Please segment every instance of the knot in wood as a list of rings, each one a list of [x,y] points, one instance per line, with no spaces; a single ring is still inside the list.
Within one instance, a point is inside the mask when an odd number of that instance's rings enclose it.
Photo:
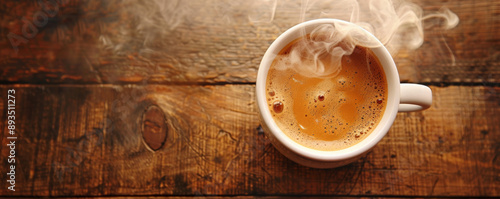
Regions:
[[[145,142],[148,147],[155,151],[161,148],[165,144],[168,132],[168,126],[166,122],[166,118],[164,113],[159,107],[155,105],[150,105],[145,111],[142,116],[141,125],[142,134]]]

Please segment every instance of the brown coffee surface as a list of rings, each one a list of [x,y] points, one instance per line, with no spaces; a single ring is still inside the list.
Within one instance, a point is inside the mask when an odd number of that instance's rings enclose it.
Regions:
[[[364,47],[356,46],[352,54],[343,56],[341,62],[342,67],[338,74],[327,77],[307,77],[296,72],[293,68],[279,66],[287,63],[283,57],[288,55],[290,50],[302,39],[298,39],[286,46],[279,54],[270,67],[266,83],[268,105],[274,120],[283,132],[289,137],[304,146],[314,149],[327,151],[344,149],[359,142],[368,136],[380,120],[386,107],[387,91],[387,82],[379,60],[375,57],[372,51]],[[322,59],[323,64],[328,65],[328,59]]]

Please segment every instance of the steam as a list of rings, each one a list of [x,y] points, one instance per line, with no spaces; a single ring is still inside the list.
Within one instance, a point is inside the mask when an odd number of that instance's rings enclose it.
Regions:
[[[176,60],[170,56],[178,52],[175,44],[184,39],[192,39],[175,31],[179,29],[188,30],[193,25],[199,28],[205,26],[207,32],[221,30],[212,30],[211,27],[223,27],[232,28],[230,24],[239,26],[260,24],[259,27],[277,27],[286,29],[291,26],[279,27],[278,21],[285,19],[279,17],[287,17],[286,21],[291,22],[290,17],[296,17],[297,23],[320,18],[330,18],[339,19],[356,24],[374,35],[393,55],[400,49],[415,49],[421,46],[424,40],[424,30],[434,28],[445,30],[455,27],[459,22],[458,17],[448,9],[444,8],[436,12],[425,15],[421,7],[405,0],[303,0],[299,1],[277,0],[195,0],[191,1],[173,0],[153,0],[149,1],[129,0],[125,0],[117,2],[112,2],[108,5],[124,4],[114,12],[127,23],[117,23],[117,27],[108,30],[99,37],[103,47],[119,57],[137,53],[150,63],[155,61],[148,61],[148,57],[161,57]],[[298,51],[289,53],[291,57],[283,57],[282,62],[293,68],[307,75],[321,77],[334,75],[342,68],[340,63],[342,56],[351,54],[355,46],[375,47],[378,43],[369,39],[366,33],[356,27],[335,23],[319,27],[310,34],[301,46],[297,47]],[[189,70],[184,66],[180,66],[178,70]],[[447,50],[453,55],[450,48],[445,44]]]
[[[178,0],[150,1],[125,0],[117,2],[111,2],[112,5],[119,4],[123,4],[122,8],[115,12],[126,22],[116,28],[115,32],[106,33],[101,35],[99,39],[105,48],[113,51],[117,55],[125,55],[134,52],[142,54],[148,54],[155,53],[155,46],[158,46],[158,41],[163,41],[164,38],[170,35],[178,26],[184,22],[188,13],[192,12],[191,7],[183,1]]]
[[[357,44],[366,47],[376,47],[381,45],[365,31],[354,25],[345,23],[333,23],[318,26],[308,34],[303,33],[304,38],[299,40],[290,48],[288,53],[280,54],[276,60],[275,67],[280,70],[284,70],[290,68],[305,76],[314,77],[326,77],[338,74],[341,68],[341,63],[343,55],[350,55],[353,51]]]
[[[164,56],[164,52],[158,52],[165,49],[160,47],[170,46],[172,37],[177,36],[175,31],[180,28],[186,28],[193,24],[199,27],[206,26],[206,32],[212,31],[210,27],[220,26],[231,24],[258,23],[271,23],[274,18],[278,0],[194,0],[190,1],[176,0],[150,0],[146,1],[136,0],[119,0],[107,3],[111,5],[121,5],[119,9],[112,11],[124,21],[112,32],[102,34],[99,39],[104,48],[112,51],[117,55],[125,55],[131,53],[138,53],[145,56],[150,55]]]
[[[433,21],[427,28],[434,27],[445,29],[454,28],[459,22],[458,17],[448,9],[444,8],[438,12],[422,16],[423,10],[418,5],[405,1],[377,0],[355,0],[323,1],[303,0],[301,10],[301,20],[305,21],[317,18],[332,18],[348,21],[361,27],[372,34],[393,54],[402,48],[411,49],[418,49],[424,42],[424,21]],[[304,39],[298,41],[289,54],[279,57],[278,64],[280,69],[292,68],[302,75],[313,77],[327,77],[338,74],[342,67],[341,62],[342,56],[351,54],[356,46],[361,46],[371,48],[376,47],[381,44],[374,40],[361,29],[357,27],[339,23],[321,25],[311,32],[309,36],[304,34]],[[319,12],[318,17],[310,14]]]

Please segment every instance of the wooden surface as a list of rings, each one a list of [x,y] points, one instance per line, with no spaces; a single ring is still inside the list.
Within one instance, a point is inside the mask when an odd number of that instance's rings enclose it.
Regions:
[[[285,30],[299,22],[300,1],[286,2],[278,1],[273,21],[266,9],[273,6],[272,2],[259,6],[251,3],[227,1],[187,1],[160,6],[126,1],[61,1],[58,11],[34,36],[14,49],[8,38],[9,33],[23,35],[23,24],[42,8],[33,1],[3,2],[0,7],[0,127],[2,131],[0,153],[0,173],[8,172],[7,90],[15,89],[17,142],[16,149],[16,192],[7,189],[7,175],[0,174],[1,196],[224,196],[299,196],[500,197],[500,99],[500,1],[429,1],[415,1],[427,14],[445,5],[460,17],[460,24],[452,30],[427,30],[423,47],[413,51],[402,51],[394,55],[402,81],[427,84],[434,91],[432,108],[422,112],[400,113],[386,137],[367,155],[354,163],[340,168],[321,170],[303,167],[287,159],[273,147],[260,127],[254,98],[255,80],[260,59],[271,42]],[[165,132],[164,137],[147,137],[152,132]],[[150,16],[157,23],[151,24],[142,16]]]

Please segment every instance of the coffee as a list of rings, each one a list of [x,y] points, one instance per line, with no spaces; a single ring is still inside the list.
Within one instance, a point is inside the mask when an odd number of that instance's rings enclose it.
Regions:
[[[293,140],[302,145],[314,149],[327,151],[340,150],[352,146],[364,139],[372,132],[376,125],[380,121],[385,110],[387,98],[387,81],[381,65],[379,61],[370,49],[359,46],[355,46],[351,54],[342,56],[340,67],[335,70],[337,72],[323,76],[312,76],[290,67],[285,66],[290,64],[288,57],[295,48],[308,42],[309,37],[303,37],[292,42],[282,49],[273,62],[269,70],[266,83],[266,91],[268,106],[274,120],[282,131]],[[327,50],[315,56],[319,60],[306,60],[301,63],[321,63],[326,66],[334,64],[327,54],[332,52]],[[309,59],[309,56],[299,56],[300,59]],[[299,67],[314,67],[306,64]]]

